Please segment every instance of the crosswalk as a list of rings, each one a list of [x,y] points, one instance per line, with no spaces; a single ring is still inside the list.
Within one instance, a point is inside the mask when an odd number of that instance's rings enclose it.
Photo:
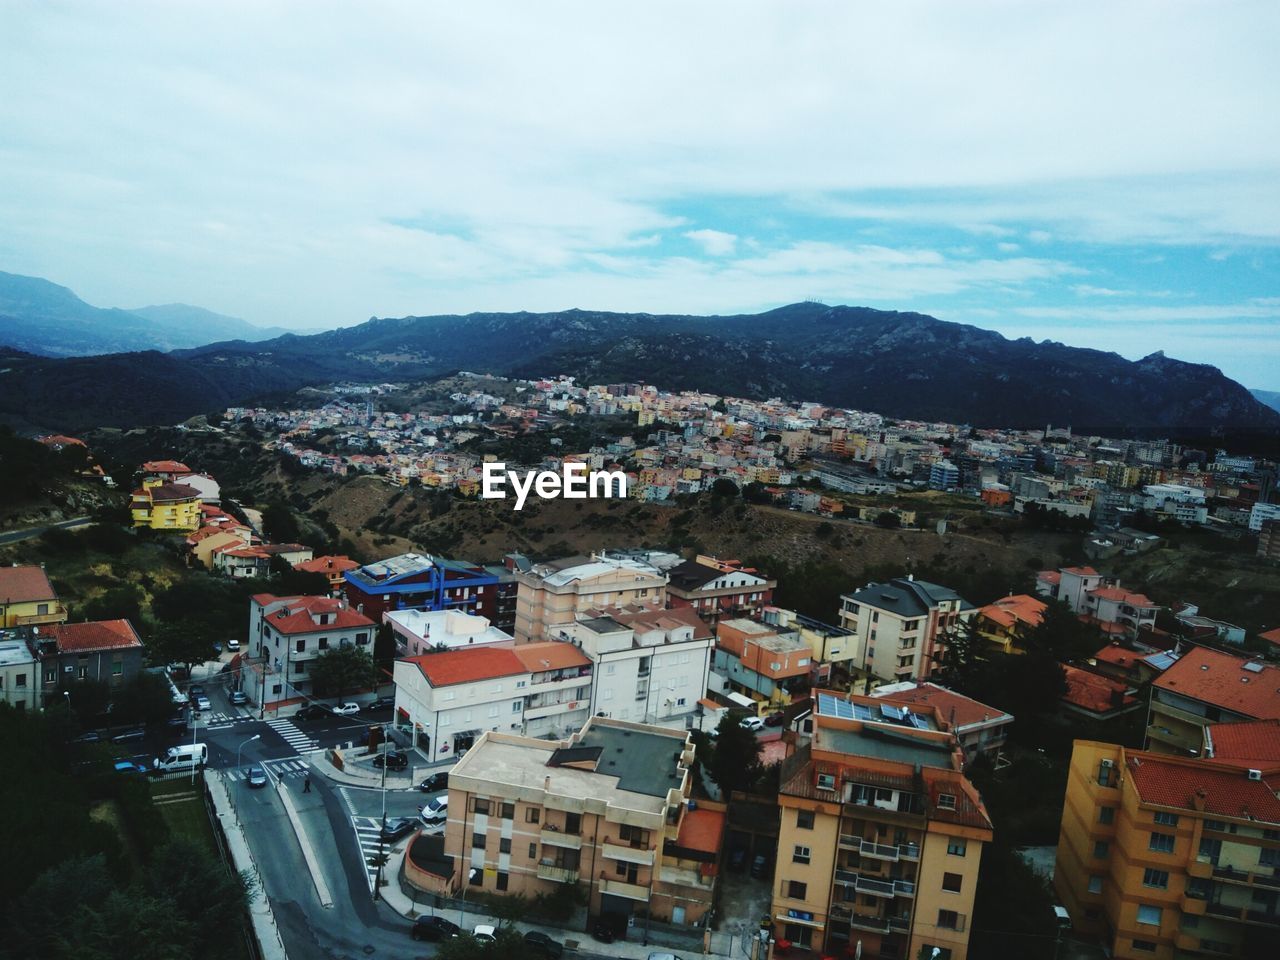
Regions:
[[[281,718],[265,721],[282,739],[300,753],[307,753],[318,749],[318,742],[298,728],[290,719]]]
[[[233,781],[241,781],[247,779],[247,772],[250,766],[262,766],[269,769],[270,773],[281,779],[298,778],[306,776],[311,766],[307,759],[298,757],[264,761],[260,763],[247,764],[241,769],[227,771],[227,778]]]
[[[370,892],[374,890],[376,882],[379,856],[389,853],[391,844],[380,844],[380,818],[357,816],[352,816],[352,822],[365,866]]]

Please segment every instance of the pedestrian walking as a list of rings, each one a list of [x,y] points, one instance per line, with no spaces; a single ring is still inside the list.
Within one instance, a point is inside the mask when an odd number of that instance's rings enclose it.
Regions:
[[[310,778],[309,773],[304,776],[304,786],[303,793],[309,793],[311,790],[311,782]]]

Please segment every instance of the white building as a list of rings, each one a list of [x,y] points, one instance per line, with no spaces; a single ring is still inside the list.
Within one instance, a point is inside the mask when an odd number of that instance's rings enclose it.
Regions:
[[[557,636],[578,646],[594,665],[591,699],[591,714],[645,723],[671,725],[692,717],[706,690],[714,640],[710,631],[691,609],[629,611],[614,607],[557,627]]]
[[[1257,503],[1252,506],[1249,518],[1249,530],[1255,533],[1260,533],[1264,520],[1280,519],[1280,504],[1264,503]]]
[[[37,698],[39,689],[36,658],[25,642],[12,631],[0,631],[0,703],[5,703],[17,710],[34,709],[38,706]]]
[[[397,642],[398,656],[416,656],[433,651],[499,644],[511,644],[513,637],[494,626],[484,617],[465,613],[459,610],[443,610],[435,611],[411,609],[384,612],[383,622],[390,625]]]
[[[450,759],[471,746],[484,732],[490,730],[534,736],[561,736],[581,726],[590,715],[592,663],[575,645],[558,642],[544,642],[513,647],[481,646],[398,659],[393,669],[396,687],[395,724],[411,733],[414,743],[434,760]]]
[[[256,676],[245,680],[243,689],[249,697],[269,710],[288,702],[306,699],[314,695],[309,675],[309,665],[329,650],[352,645],[373,653],[374,623],[348,606],[345,600],[314,596],[277,597],[271,594],[256,594],[250,600],[248,654],[260,662],[249,664]]]
[[[1207,520],[1206,493],[1204,489],[1180,484],[1154,484],[1143,487],[1145,509],[1169,515],[1183,523],[1192,524],[1203,524]]]

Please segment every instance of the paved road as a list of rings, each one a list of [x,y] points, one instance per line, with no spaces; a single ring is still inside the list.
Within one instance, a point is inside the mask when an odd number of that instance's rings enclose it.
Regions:
[[[71,529],[89,524],[93,521],[90,517],[84,516],[60,522],[37,527],[26,528],[0,534],[0,545],[14,543],[37,537],[51,529]]]

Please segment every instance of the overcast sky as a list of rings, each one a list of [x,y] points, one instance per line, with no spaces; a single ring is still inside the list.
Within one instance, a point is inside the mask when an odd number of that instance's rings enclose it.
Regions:
[[[1133,359],[1154,351],[1216,365],[1248,386],[1280,390],[1280,57],[1280,3],[919,2],[365,3],[75,3],[0,1],[0,270],[48,277],[101,307],[184,301],[267,325],[320,328],[403,314],[581,307],[625,311],[716,313],[754,311],[804,299],[921,311],[1018,335],[1111,349]]]

